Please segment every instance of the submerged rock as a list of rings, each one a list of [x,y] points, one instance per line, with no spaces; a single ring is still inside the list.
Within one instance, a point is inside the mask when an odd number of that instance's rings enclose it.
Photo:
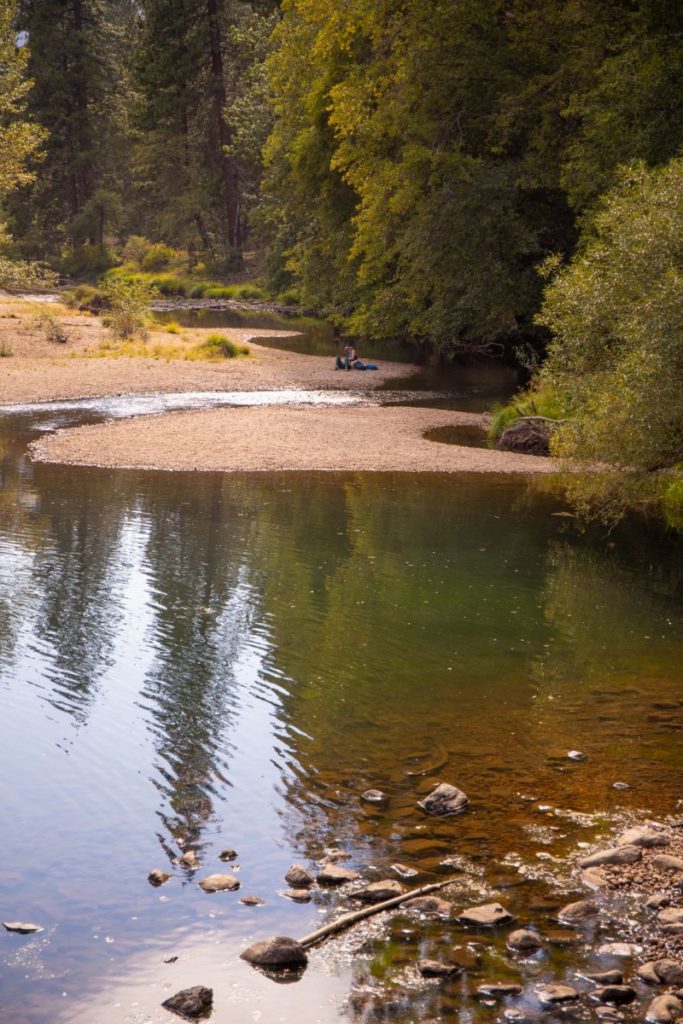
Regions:
[[[203,986],[195,986],[195,987],[180,991],[165,1001],[161,1005],[172,1012],[185,1019],[194,1020],[208,1016],[211,1012],[213,1004],[213,991]]]
[[[312,901],[312,894],[308,888],[292,888],[282,892],[282,895],[286,898],[298,903],[307,903]]]
[[[153,869],[148,876],[148,882],[155,887],[159,887],[170,881],[171,875],[159,869]]]
[[[334,886],[341,885],[356,880],[360,877],[357,872],[341,867],[334,863],[328,863],[323,865],[317,876],[317,882],[322,885]]]
[[[214,874],[203,879],[198,883],[201,889],[208,893],[213,893],[225,891],[234,891],[240,888],[240,881],[232,875]]]
[[[197,869],[200,865],[196,851],[192,850],[188,850],[181,855],[178,859],[178,864],[186,869],[193,870]]]
[[[486,983],[480,984],[477,988],[477,995],[487,998],[499,999],[508,996],[513,996],[520,995],[523,990],[522,985],[515,983],[498,983],[494,982]]]
[[[439,816],[445,816],[457,814],[463,811],[470,801],[464,792],[456,787],[447,783],[443,783],[438,786],[422,801],[418,802],[418,806],[427,813]]]
[[[422,977],[429,978],[452,977],[456,976],[461,973],[459,967],[454,964],[448,964],[437,961],[429,960],[419,960],[417,966],[417,970]]]
[[[579,861],[579,866],[584,869],[606,865],[629,865],[638,862],[642,857],[642,851],[639,846],[629,845],[622,845],[616,847],[600,850],[584,858]]]
[[[282,969],[307,966],[308,960],[306,952],[297,940],[284,936],[278,936],[253,944],[240,954],[240,958],[256,966],[267,967],[271,969]]]
[[[261,906],[265,905],[265,900],[260,897],[252,895],[247,895],[241,898],[240,898],[239,902],[247,906]]]
[[[427,914],[433,914],[444,917],[451,917],[453,911],[452,904],[436,896],[425,895],[425,896],[416,897],[406,902],[404,908]]]
[[[511,922],[515,918],[499,903],[492,903],[464,909],[458,916],[458,920],[462,923],[470,925],[477,925],[485,927],[493,927]]]
[[[507,939],[507,947],[511,950],[524,953],[532,953],[542,948],[543,942],[541,938],[535,933],[526,929],[517,929],[510,933]]]
[[[400,989],[393,989],[384,993],[365,989],[358,989],[351,992],[349,999],[349,1007],[359,1018],[365,1022],[378,1020],[383,1021],[404,1015],[410,1008],[414,995],[408,991]]]
[[[219,858],[221,861],[228,862],[232,861],[236,859],[238,855],[234,849],[230,848],[226,848],[219,854]]]
[[[464,972],[471,972],[479,970],[482,964],[482,956],[475,950],[466,945],[456,945],[449,950],[448,955],[448,959],[455,964]]]
[[[664,994],[653,999],[647,1010],[645,1019],[656,1024],[669,1024],[674,1021],[683,1014],[683,1004],[680,999],[671,994]]]
[[[370,789],[361,794],[361,800],[364,802],[379,805],[383,805],[388,803],[388,796],[382,791],[378,789]]]
[[[411,878],[416,876],[420,873],[415,869],[409,866],[399,863],[391,864],[391,870],[395,872],[399,877],[406,878]]]
[[[623,972],[619,970],[611,970],[607,971],[594,973],[587,973],[583,975],[586,979],[599,985],[621,985],[623,982]]]
[[[295,888],[306,888],[313,885],[314,879],[307,869],[298,864],[293,864],[285,875],[285,881]]]
[[[599,912],[599,908],[594,901],[585,899],[568,904],[558,912],[558,919],[563,922],[568,923],[580,922],[596,916]]]
[[[351,894],[351,898],[367,904],[371,904],[380,903],[405,893],[405,887],[395,880],[383,880],[371,884],[363,889],[356,891]]]
[[[36,924],[26,922],[12,921],[1,922],[6,931],[24,935],[32,934],[43,931],[42,927]]]

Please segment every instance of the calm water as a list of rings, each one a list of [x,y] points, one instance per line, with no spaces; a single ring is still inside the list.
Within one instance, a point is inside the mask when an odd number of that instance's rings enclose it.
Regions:
[[[682,791],[683,641],[679,551],[622,538],[578,537],[554,497],[519,481],[488,477],[308,474],[276,475],[142,474],[35,465],[25,457],[25,444],[41,430],[103,414],[55,408],[0,417],[0,752],[2,861],[0,919],[36,921],[46,929],[34,937],[0,934],[0,1021],[4,1024],[141,1024],[172,1019],[158,1004],[179,988],[201,983],[215,988],[215,1024],[330,1024],[355,1019],[344,1005],[354,982],[407,986],[412,1007],[394,1018],[405,1024],[442,1012],[445,1019],[497,1018],[462,995],[468,983],[440,987],[417,982],[410,963],[464,938],[455,926],[422,924],[404,915],[363,935],[362,953],[347,940],[321,947],[298,984],[277,985],[236,958],[248,942],[274,934],[302,935],[316,927],[338,897],[319,893],[308,907],[282,899],[283,875],[294,859],[312,866],[327,845],[341,845],[367,877],[382,877],[396,860],[416,868],[418,882],[460,870],[456,904],[494,893],[528,922],[548,928],[553,909],[576,891],[562,864],[562,855],[633,812],[671,813]],[[470,794],[471,810],[442,823],[422,816],[415,802],[440,780],[454,781]],[[238,851],[241,892],[206,896],[195,881],[224,867],[216,857],[228,844]],[[583,954],[558,939],[554,955],[525,969],[534,977],[563,976]],[[511,969],[499,945],[486,938],[481,979],[506,976]],[[195,876],[172,863],[183,844],[197,850],[203,865]],[[371,785],[391,795],[388,809],[367,808],[358,798]],[[173,880],[154,890],[145,878],[154,867],[170,870]],[[250,909],[237,901],[245,893],[262,896],[267,905]],[[564,756],[575,747],[589,760],[575,765]],[[546,880],[549,865],[561,880]]]

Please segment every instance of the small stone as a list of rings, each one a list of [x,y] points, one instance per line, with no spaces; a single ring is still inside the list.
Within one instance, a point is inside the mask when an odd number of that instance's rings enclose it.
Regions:
[[[645,983],[651,985],[660,985],[662,982],[657,972],[655,963],[654,961],[650,961],[639,966],[636,972],[638,978]]]
[[[579,866],[584,869],[606,865],[627,865],[634,864],[642,858],[642,850],[636,846],[623,845],[621,846],[600,850],[579,861]]]
[[[677,1019],[683,1012],[683,1003],[676,996],[669,994],[664,994],[653,999],[648,1008],[646,1014],[646,1020],[654,1022],[654,1024],[669,1024]]]
[[[155,887],[159,887],[170,881],[171,875],[159,869],[153,869],[148,875],[148,882]]]
[[[214,893],[226,891],[234,891],[240,888],[240,881],[232,875],[214,874],[203,879],[198,883],[201,889],[208,893]]]
[[[418,875],[419,872],[413,868],[399,863],[391,864],[391,870],[395,872],[399,877],[406,878],[412,878]]]
[[[452,904],[438,897],[426,895],[427,896],[416,897],[406,902],[404,906],[408,909],[427,914],[433,914],[447,918],[452,916],[453,909]]]
[[[190,870],[196,870],[199,866],[199,860],[196,851],[192,850],[188,850],[181,855],[178,859],[178,864],[183,867]]]
[[[314,880],[313,876],[309,873],[307,869],[298,864],[294,864],[290,868],[285,876],[285,881],[295,888],[305,888],[309,887],[313,884]]]
[[[517,929],[510,933],[507,939],[507,947],[513,951],[525,953],[533,953],[543,947],[543,941],[538,935],[531,931],[526,929]]]
[[[683,859],[666,854],[659,854],[652,859],[652,863],[654,866],[663,870],[675,872],[683,872]]]
[[[607,971],[594,973],[587,973],[583,975],[586,979],[599,985],[619,985],[623,984],[623,972],[619,970],[611,970]]]
[[[165,964],[172,964],[177,962],[179,958],[177,955],[173,955],[169,957],[164,959],[163,962]]]
[[[658,910],[664,907],[668,907],[671,901],[670,897],[664,893],[657,893],[659,894],[654,894],[647,899],[644,904],[647,909]]]
[[[371,904],[380,903],[401,895],[405,892],[405,887],[395,880],[383,880],[371,884],[364,888],[351,893],[351,898],[367,904]]]
[[[208,1016],[211,1012],[213,1004],[213,994],[212,990],[203,986],[195,986],[195,987],[180,991],[165,1001],[161,1005],[177,1015],[189,1020],[199,1019]]]
[[[570,750],[567,754],[567,758],[576,761],[583,761],[587,760],[587,755],[581,751],[575,750]]]
[[[604,887],[608,884],[608,880],[603,870],[598,867],[590,867],[581,872],[581,880],[589,889],[597,890]]]
[[[683,987],[683,965],[672,960],[668,959],[659,959],[654,964],[654,968],[657,975],[663,984],[670,985],[676,987]]]
[[[552,984],[539,987],[536,991],[540,1002],[544,1004],[560,1004],[575,1001],[578,997],[578,992],[572,987],[562,984]]]
[[[599,955],[607,955],[615,957],[624,958],[631,957],[637,955],[642,951],[639,945],[632,943],[609,942],[600,946],[597,951]]]
[[[32,934],[43,931],[42,927],[36,924],[26,922],[12,921],[1,922],[6,931],[24,935]]]
[[[683,923],[683,909],[672,907],[661,909],[657,915],[657,920],[661,923],[667,925]]]
[[[631,845],[646,848],[661,847],[665,847],[669,845],[669,841],[667,837],[660,832],[654,830],[646,827],[634,827],[629,829],[620,836],[617,841],[619,845]]]
[[[336,862],[348,859],[352,855],[341,849],[336,847],[331,847],[324,850],[324,859],[320,862],[323,864],[330,862]]]
[[[622,781],[617,781],[612,784],[612,788],[616,790],[623,791],[629,790],[631,787],[630,785]]]
[[[265,905],[265,900],[260,897],[253,895],[247,895],[240,898],[239,902],[247,906],[261,906]]]
[[[509,996],[516,996],[521,994],[523,990],[521,985],[514,983],[481,983],[477,989],[477,995],[489,998],[497,999]]]
[[[303,967],[307,964],[308,960],[305,950],[297,940],[283,936],[276,937],[255,943],[240,954],[241,958],[254,965],[277,969]]]
[[[361,800],[364,802],[377,805],[382,805],[388,803],[388,797],[385,793],[378,789],[370,789],[361,794]]]
[[[317,876],[317,882],[322,885],[335,886],[341,885],[358,879],[359,875],[357,872],[341,867],[333,863],[324,864]]]
[[[312,898],[310,890],[306,888],[301,889],[294,888],[282,891],[282,895],[286,898],[298,903],[306,903],[311,902]]]
[[[568,923],[573,923],[582,921],[595,916],[599,913],[599,909],[596,903],[590,900],[580,900],[569,904],[562,908],[558,914],[558,919],[563,922]]]
[[[228,862],[232,861],[236,859],[238,855],[234,849],[230,848],[226,848],[219,854],[219,858],[221,861]]]
[[[447,783],[443,783],[438,786],[422,801],[418,802],[418,807],[430,814],[441,816],[446,816],[461,813],[470,801],[464,792],[456,787]]]
[[[464,924],[473,925],[477,925],[485,927],[493,927],[511,922],[515,918],[499,903],[491,903],[464,909],[458,916],[459,921]]]
[[[460,968],[453,964],[446,964],[441,962],[430,960],[419,960],[417,966],[417,970],[422,977],[429,978],[452,977],[460,973]]]
[[[614,1006],[603,1005],[596,1008],[596,1015],[600,1020],[611,1024],[611,1022],[620,1022],[625,1019],[623,1014],[617,1011]]]
[[[618,1005],[625,1005],[631,1003],[636,999],[637,995],[636,991],[631,986],[620,984],[610,984],[596,988],[593,993],[593,997],[604,1003],[612,1003]]]

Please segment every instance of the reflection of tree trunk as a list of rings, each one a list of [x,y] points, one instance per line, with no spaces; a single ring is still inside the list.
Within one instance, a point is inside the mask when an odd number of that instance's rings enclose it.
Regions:
[[[226,96],[218,5],[218,0],[206,0],[208,21],[211,64],[213,105],[220,152],[219,157],[224,196],[225,210],[228,227],[228,239],[231,249],[240,250],[242,243],[240,220],[240,206],[236,164],[229,152],[232,142],[232,134],[225,118]]]

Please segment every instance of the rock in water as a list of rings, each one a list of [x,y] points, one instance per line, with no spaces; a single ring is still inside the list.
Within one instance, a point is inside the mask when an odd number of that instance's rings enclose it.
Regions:
[[[586,979],[599,985],[621,985],[623,982],[623,972],[616,970],[611,970],[607,971],[594,973],[587,973],[583,975]]]
[[[240,882],[236,877],[229,875],[217,874],[213,874],[201,880],[198,884],[206,893],[213,893],[225,891],[234,891],[240,888]]]
[[[317,882],[322,885],[335,886],[359,879],[358,873],[339,866],[333,863],[324,864],[317,876]]]
[[[634,827],[629,829],[620,836],[617,841],[619,845],[627,845],[638,846],[646,848],[659,847],[665,847],[669,845],[669,841],[667,837],[660,832],[644,827]]]
[[[230,848],[225,848],[219,855],[219,860],[226,862],[232,861],[236,859],[238,855],[234,849]]]
[[[183,1018],[189,1020],[195,1020],[208,1016],[211,1012],[213,1004],[213,991],[203,986],[195,986],[195,987],[180,991],[162,1003],[163,1007]]]
[[[405,887],[395,880],[383,880],[370,884],[365,888],[352,893],[351,898],[358,901],[369,904],[381,903],[394,897],[402,895],[405,891]]]
[[[523,990],[521,985],[513,983],[481,983],[477,989],[477,995],[487,998],[499,999],[503,997],[520,995]]]
[[[305,967],[308,961],[305,950],[297,940],[283,936],[277,936],[254,944],[240,954],[241,958],[254,965],[275,969],[281,969]]]
[[[247,895],[242,897],[239,902],[247,906],[261,906],[265,905],[265,900],[260,897],[253,895]]]
[[[586,754],[580,751],[576,750],[570,750],[567,754],[568,759],[576,761],[585,761],[587,758]]]
[[[639,979],[650,985],[660,985],[665,984],[683,988],[683,965],[669,959],[662,959],[655,961],[650,961],[643,964],[637,969],[637,975]]]
[[[518,929],[510,933],[507,939],[507,944],[508,948],[516,952],[529,953],[537,952],[543,945],[543,941],[537,934],[525,929]]]
[[[306,903],[311,902],[312,898],[311,891],[307,888],[300,889],[292,888],[282,892],[281,895],[297,903]]]
[[[669,1024],[674,1021],[683,1014],[683,1003],[675,996],[671,994],[664,994],[653,999],[648,1008],[645,1019],[656,1024]]]
[[[625,1005],[634,1001],[637,996],[636,990],[630,986],[621,984],[609,984],[596,988],[592,995],[601,1002],[619,1005]]]
[[[446,964],[441,962],[429,960],[419,960],[417,966],[417,970],[422,977],[429,978],[452,977],[457,976],[460,972],[459,967],[454,964]]]
[[[624,845],[616,847],[610,848],[597,851],[589,856],[584,858],[579,862],[579,866],[584,869],[594,867],[606,865],[629,865],[638,862],[642,857],[642,851],[640,847],[632,845]]]
[[[189,870],[196,870],[199,866],[199,860],[196,851],[190,850],[183,853],[178,859],[178,864],[183,867]]]
[[[574,1001],[578,998],[578,992],[573,988],[569,986],[561,984],[551,984],[540,987],[536,992],[541,1003],[548,1004],[559,1004]]]
[[[170,880],[170,875],[159,869],[153,869],[148,876],[148,882],[155,887],[160,887]]]
[[[451,917],[453,908],[450,903],[436,896],[425,895],[417,897],[406,902],[404,908],[427,914],[435,914],[442,917]]]
[[[470,801],[464,792],[455,786],[445,783],[438,785],[423,801],[418,801],[418,806],[426,812],[434,815],[445,816],[457,814],[463,811]]]
[[[485,927],[493,927],[511,922],[515,918],[499,903],[492,903],[464,909],[458,916],[458,920],[462,923],[470,925],[477,925]]]
[[[1,922],[6,931],[24,935],[33,934],[44,930],[41,926],[32,923],[15,921],[13,922]]]
[[[314,880],[313,876],[302,866],[298,864],[294,864],[290,868],[285,876],[285,881],[295,888],[305,888],[309,887],[313,884]]]
[[[558,914],[558,919],[563,922],[570,923],[579,922],[595,916],[599,913],[599,909],[596,903],[590,900],[580,900],[569,904],[562,908]]]
[[[361,801],[377,805],[382,805],[388,803],[388,798],[386,794],[380,790],[376,789],[370,789],[361,794]]]

